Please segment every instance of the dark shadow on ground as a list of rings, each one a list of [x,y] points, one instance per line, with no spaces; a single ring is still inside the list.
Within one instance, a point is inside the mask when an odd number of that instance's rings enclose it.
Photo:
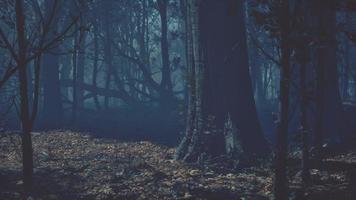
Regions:
[[[36,169],[34,174],[34,178],[33,191],[31,196],[35,199],[51,199],[55,200],[59,199],[64,200],[82,199],[91,200],[96,198],[89,196],[80,196],[84,193],[75,185],[86,180],[74,174],[65,173],[58,170],[44,169]],[[22,199],[23,187],[21,172],[20,170],[0,170],[0,199],[9,200],[15,200]]]

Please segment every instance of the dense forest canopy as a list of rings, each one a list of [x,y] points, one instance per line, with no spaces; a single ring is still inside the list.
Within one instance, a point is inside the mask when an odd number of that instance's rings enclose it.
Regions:
[[[356,142],[356,56],[356,1],[350,0],[0,0],[0,150],[0,163],[0,175],[15,180],[12,176],[22,167],[21,183],[10,189],[0,189],[0,198],[11,199],[21,198],[8,191],[19,193],[23,199],[46,199],[45,194],[36,192],[36,183],[45,180],[38,178],[42,164],[53,170],[54,164],[48,164],[49,157],[76,155],[89,164],[78,164],[79,172],[87,169],[97,157],[78,153],[86,149],[105,155],[114,176],[120,176],[120,182],[99,184],[109,187],[110,191],[82,189],[90,194],[72,191],[80,196],[67,197],[57,194],[54,199],[233,199],[247,198],[302,199],[323,199],[329,189],[323,181],[317,182],[315,177],[325,171],[332,177],[339,176],[338,181],[348,187],[336,187],[334,195],[341,199],[351,199],[355,194]],[[142,190],[124,193],[123,185],[112,185],[130,182],[131,167],[154,171],[155,181],[164,182],[157,193],[149,189],[153,196],[129,196],[146,193]],[[209,176],[227,179],[226,184],[220,184],[221,190],[213,189],[209,186],[177,186],[177,182],[166,184],[168,177],[186,173],[197,185],[204,185]],[[253,192],[234,186],[244,173],[261,174],[262,184],[247,182],[260,188]],[[318,185],[326,186],[318,193],[312,188]],[[153,156],[161,157],[160,150],[166,153],[158,162]],[[17,161],[10,156],[16,151],[19,157]],[[55,162],[64,162],[62,171],[68,163],[58,158]],[[178,170],[174,175],[167,175],[173,168]],[[112,159],[112,154],[124,155]],[[46,181],[63,180],[57,177]],[[166,186],[168,193],[162,192]]]

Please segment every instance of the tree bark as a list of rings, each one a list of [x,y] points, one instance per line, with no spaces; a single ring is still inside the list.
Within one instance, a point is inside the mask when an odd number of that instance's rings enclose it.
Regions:
[[[28,92],[27,83],[28,81],[26,65],[26,47],[25,24],[25,19],[23,7],[23,0],[16,0],[15,6],[16,18],[16,25],[18,44],[18,58],[17,62],[18,66],[19,89],[20,97],[20,110],[21,114],[20,116],[21,120],[22,138],[22,149],[23,175],[25,194],[26,199],[30,194],[32,186],[33,168],[33,153],[31,135],[31,124],[28,97]]]
[[[321,151],[323,142],[330,140],[340,142],[342,136],[341,119],[342,115],[341,100],[339,90],[338,75],[336,53],[337,49],[336,32],[336,2],[332,0],[323,1],[319,0],[316,0],[314,5],[315,13],[317,13],[317,17],[318,23],[316,39],[319,45],[316,50],[316,74],[317,78],[316,95],[316,119],[314,143],[316,150],[316,158],[320,164],[322,157]]]
[[[198,1],[187,2],[188,7],[187,28],[189,72],[190,91],[186,134],[178,149],[177,158],[189,161],[197,161],[201,159],[214,157],[227,154],[225,140],[224,127],[229,118],[232,123],[239,131],[232,134],[237,134],[241,140],[243,151],[248,155],[260,155],[269,153],[269,148],[263,136],[258,120],[253,96],[253,92],[249,70],[244,19],[242,1],[215,1],[211,0],[202,2]]]
[[[278,10],[279,15],[277,16],[280,23],[280,28],[281,36],[280,40],[281,56],[280,84],[280,112],[279,121],[277,124],[277,140],[276,147],[275,170],[274,190],[275,200],[284,200],[288,199],[288,190],[287,167],[288,141],[288,133],[289,111],[289,101],[290,79],[290,56],[291,50],[289,45],[290,29],[289,25],[290,21],[289,16],[289,0],[281,0]]]
[[[162,76],[161,85],[162,89],[163,89],[161,94],[162,102],[160,103],[164,104],[168,103],[173,96],[172,87],[171,74],[169,56],[168,34],[167,14],[168,0],[159,0],[157,1],[160,15],[161,23],[161,44],[162,66]]]

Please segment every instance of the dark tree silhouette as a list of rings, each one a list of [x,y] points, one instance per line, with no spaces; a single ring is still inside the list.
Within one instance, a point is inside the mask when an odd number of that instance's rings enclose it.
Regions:
[[[224,127],[230,120],[232,124],[232,134],[237,135],[241,139],[242,147],[245,153],[249,155],[264,155],[269,152],[269,148],[263,136],[258,120],[254,101],[251,81],[249,73],[245,27],[244,22],[242,1],[204,1],[204,3],[199,2],[187,2],[188,11],[187,22],[187,29],[189,32],[187,38],[191,46],[188,52],[190,71],[189,77],[190,89],[190,95],[186,134],[178,149],[177,158],[189,161],[196,161],[205,156],[217,156],[226,154],[225,135],[230,133],[224,132]]]
[[[291,73],[290,64],[290,58],[291,48],[289,43],[290,31],[290,25],[289,0],[282,0],[278,1],[277,8],[277,17],[280,28],[281,67],[280,72],[280,111],[279,118],[277,124],[277,141],[276,148],[275,169],[275,173],[274,192],[275,198],[279,200],[283,200],[288,198],[288,190],[287,167],[288,141],[289,105],[289,97]]]

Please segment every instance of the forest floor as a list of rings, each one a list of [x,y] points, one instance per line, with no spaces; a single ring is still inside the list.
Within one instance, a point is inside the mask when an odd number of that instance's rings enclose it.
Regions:
[[[65,131],[55,131],[43,133],[33,133],[34,157],[34,190],[32,199],[38,200],[105,199],[257,199],[272,199],[272,192],[273,172],[270,167],[262,167],[246,168],[242,170],[230,169],[224,165],[230,161],[222,159],[214,164],[199,165],[185,164],[173,159],[175,149],[146,142],[122,142],[114,140],[98,139],[88,135]],[[20,137],[16,134],[0,134],[0,199],[10,200],[15,199],[20,199],[23,182],[21,176],[21,158]],[[309,199],[356,199],[348,181],[346,171],[334,172],[311,170],[313,185],[309,191]],[[291,190],[294,196],[298,196],[298,191],[300,187],[300,180],[297,167],[291,175]],[[329,159],[345,160],[352,163],[356,161],[356,154],[350,153]]]

